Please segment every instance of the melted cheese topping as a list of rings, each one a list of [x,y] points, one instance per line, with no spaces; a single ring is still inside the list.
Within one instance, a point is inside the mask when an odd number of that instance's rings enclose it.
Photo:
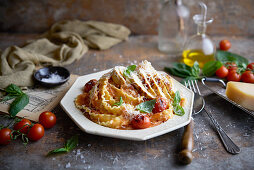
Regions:
[[[152,67],[151,63],[145,60],[138,65],[134,71],[130,73],[130,76],[125,76],[124,73],[127,67],[119,66],[115,67],[114,69],[100,78],[95,85],[88,93],[84,93],[78,96],[75,100],[76,107],[83,111],[88,118],[94,122],[103,126],[119,129],[133,129],[131,126],[131,121],[136,115],[145,114],[150,118],[151,122],[151,126],[155,126],[160,124],[164,122],[173,117],[173,109],[172,105],[174,94],[172,90],[172,82],[170,77],[166,74],[160,74]],[[169,108],[161,112],[153,114],[154,113],[142,113],[138,110],[136,108],[137,105],[148,100],[157,99],[155,98],[162,97],[169,101]],[[119,102],[121,97],[124,103],[119,106],[115,105],[115,103]]]

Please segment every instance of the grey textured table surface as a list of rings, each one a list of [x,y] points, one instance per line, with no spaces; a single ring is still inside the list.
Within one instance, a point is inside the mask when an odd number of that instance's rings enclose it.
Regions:
[[[25,148],[19,140],[5,146],[0,146],[0,169],[86,169],[194,169],[254,169],[254,139],[253,135],[254,127],[254,118],[215,95],[206,90],[200,85],[202,93],[206,95],[207,109],[212,112],[214,116],[228,134],[241,149],[241,153],[237,155],[228,154],[223,147],[211,123],[206,114],[202,112],[194,117],[195,126],[194,130],[195,148],[193,152],[194,156],[193,162],[189,165],[182,165],[178,162],[177,155],[180,149],[180,142],[183,132],[183,128],[174,131],[164,135],[142,142],[129,141],[98,136],[87,134],[81,131],[64,112],[59,106],[55,110],[58,120],[56,126],[46,131],[44,137],[37,142],[31,142]],[[109,50],[103,51],[97,51],[91,50],[80,60],[66,67],[74,74],[83,75],[111,68],[117,65],[129,65],[146,59],[150,61],[157,70],[163,70],[164,66],[169,66],[172,62],[177,61],[179,58],[166,55],[159,52],[156,47],[157,37],[153,36],[136,36],[131,38],[126,42],[122,43]],[[239,53],[254,62],[254,38],[247,38],[227,37],[232,43],[232,52]],[[45,156],[48,151],[63,146],[66,140],[75,134],[79,134],[79,146],[67,154],[48,157]],[[3,49],[10,45],[21,45],[27,40],[35,37],[38,35],[26,35],[0,34],[0,48]],[[225,37],[214,37],[216,43],[221,39]],[[0,124],[6,123],[6,119],[1,118]]]

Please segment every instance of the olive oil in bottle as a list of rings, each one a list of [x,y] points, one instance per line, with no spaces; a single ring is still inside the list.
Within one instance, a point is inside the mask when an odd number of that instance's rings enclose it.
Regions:
[[[196,25],[197,23],[197,34],[193,36],[186,42],[182,55],[182,60],[186,65],[193,66],[193,65],[196,60],[199,64],[200,68],[203,68],[204,64],[208,62],[209,61],[215,60],[216,47],[213,43],[211,39],[206,35],[206,25],[213,22],[213,19],[206,20],[207,8],[205,4],[201,2],[200,5],[202,9],[200,14],[192,16],[195,23]]]
[[[197,61],[198,61],[200,68],[204,68],[203,67],[206,62],[213,61],[214,59],[214,54],[210,54],[206,55],[203,51],[203,50],[198,49],[195,49],[191,50],[184,50],[182,56],[183,54],[183,61],[186,65],[193,66],[194,62]]]

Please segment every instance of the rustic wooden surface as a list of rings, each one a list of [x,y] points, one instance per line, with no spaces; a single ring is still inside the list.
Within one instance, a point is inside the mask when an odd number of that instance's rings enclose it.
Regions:
[[[87,134],[81,131],[59,106],[54,111],[57,117],[57,124],[52,129],[46,130],[45,135],[41,140],[29,143],[25,148],[19,139],[6,146],[0,146],[0,169],[67,169],[65,168],[74,169],[194,169],[253,169],[254,155],[254,118],[215,95],[210,93],[200,85],[202,93],[206,95],[207,109],[211,111],[220,124],[237,145],[242,149],[241,153],[237,155],[228,154],[223,147],[222,144],[214,130],[211,123],[206,114],[202,112],[194,117],[195,126],[194,131],[195,148],[193,152],[194,156],[193,162],[189,165],[182,165],[178,162],[177,155],[180,149],[180,142],[183,132],[183,128],[174,131],[147,141],[139,142],[116,139]],[[97,51],[91,50],[79,61],[75,62],[67,67],[73,74],[83,75],[111,68],[117,65],[122,65],[126,66],[146,59],[150,61],[156,69],[163,70],[164,66],[169,66],[172,62],[177,61],[179,57],[170,56],[160,53],[157,49],[157,36],[136,36],[131,38],[126,42],[122,43],[106,51]],[[254,62],[254,39],[231,37],[226,37],[231,41],[233,45],[231,50],[244,56]],[[75,134],[79,134],[79,146],[67,154],[46,157],[47,152],[53,149],[63,146],[66,140]],[[21,45],[27,40],[35,37],[38,35],[10,34],[0,34],[0,48],[3,49],[10,45]],[[1,118],[0,124],[7,123],[6,119]],[[223,37],[214,37],[216,43]]]
[[[58,21],[66,19],[95,20],[124,24],[131,29],[133,34],[157,34],[161,6],[160,2],[161,0],[85,0],[42,0],[38,1],[32,0],[0,0],[0,32],[16,32],[25,33],[44,32],[53,24]],[[254,5],[254,0],[201,0],[208,5],[208,14],[214,18],[214,23],[209,25],[208,32],[212,35],[229,35],[254,36],[254,19],[253,21],[254,13],[253,7]],[[183,0],[183,3],[190,9],[191,15],[200,13],[200,9],[198,4],[199,0]],[[191,32],[195,31],[196,27],[192,27]]]

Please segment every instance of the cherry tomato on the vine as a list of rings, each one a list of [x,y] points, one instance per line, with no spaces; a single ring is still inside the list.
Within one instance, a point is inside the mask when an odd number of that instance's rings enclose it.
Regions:
[[[38,124],[36,124],[29,130],[28,135],[27,135],[30,140],[35,141],[36,141],[40,139],[44,136],[44,127],[42,125],[37,123]]]
[[[236,70],[232,70],[228,73],[227,80],[230,81],[235,81],[239,82],[241,79],[241,75],[239,73],[238,74]]]
[[[228,69],[224,66],[222,66],[215,72],[218,77],[223,78],[227,77],[228,73],[229,73]]]
[[[228,71],[235,70],[239,69],[238,68],[236,64],[237,63],[232,62],[228,62],[224,65],[227,67]]]
[[[221,40],[219,45],[221,50],[227,51],[228,50],[231,48],[231,45],[230,41],[226,40]]]
[[[251,70],[254,70],[254,63],[251,63],[247,65],[247,68]]]
[[[151,111],[154,113],[162,112],[163,111],[167,109],[168,109],[169,105],[169,103],[167,99],[160,97],[156,99],[156,104],[155,102],[154,109]]]
[[[56,118],[55,114],[49,111],[44,111],[46,112],[42,112],[39,117],[39,123],[43,125],[44,128],[52,128],[56,123]]]
[[[15,124],[14,126],[14,130],[19,130],[21,133],[26,134],[27,134],[28,130],[29,129],[31,125],[31,121],[27,119],[23,118],[25,119],[23,119]]]
[[[252,71],[246,71],[242,74],[241,79],[242,81],[248,83],[254,83],[254,75]]]
[[[150,118],[146,115],[138,115],[134,117],[131,122],[132,127],[136,129],[144,129],[150,127],[151,123]]]
[[[11,139],[11,131],[12,133],[11,129],[7,128],[4,128],[0,130],[0,145],[6,145],[10,143]]]

